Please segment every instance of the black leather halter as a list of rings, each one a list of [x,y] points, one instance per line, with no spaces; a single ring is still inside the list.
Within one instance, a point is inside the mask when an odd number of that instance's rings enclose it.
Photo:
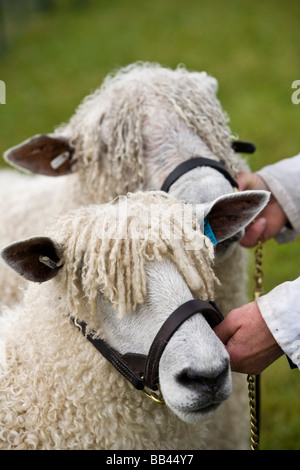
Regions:
[[[176,181],[183,175],[189,171],[197,167],[206,166],[213,168],[222,173],[225,178],[229,181],[233,188],[238,188],[238,184],[235,180],[226,169],[224,164],[221,162],[199,156],[195,156],[190,159],[179,164],[168,176],[161,187],[161,191],[168,192],[172,184]],[[232,147],[235,152],[249,153],[253,153],[255,150],[255,146],[252,142],[237,141],[232,142]]]
[[[158,376],[159,361],[166,346],[170,339],[178,328],[189,318],[198,313],[202,314],[212,328],[218,324],[223,320],[223,316],[213,301],[203,301],[199,299],[195,299],[187,302],[178,307],[165,321],[155,337],[150,348],[148,355],[144,355],[130,352],[123,355],[110,346],[102,338],[95,338],[92,333],[86,334],[87,325],[83,322],[79,322],[72,319],[75,325],[79,327],[82,333],[93,345],[116,369],[120,373],[138,390],[149,389],[153,391],[157,390],[159,381]]]
[[[210,159],[202,157],[195,156],[195,157],[183,162],[176,167],[168,176],[161,187],[161,191],[168,192],[172,184],[176,181],[183,175],[193,169],[197,167],[206,166],[213,168],[219,171],[230,183],[233,187],[238,188],[238,184],[226,169],[224,165],[220,162]]]

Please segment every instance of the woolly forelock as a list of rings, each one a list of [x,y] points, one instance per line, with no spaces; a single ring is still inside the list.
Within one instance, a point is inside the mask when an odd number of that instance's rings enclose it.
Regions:
[[[63,250],[63,259],[64,267],[59,282],[65,282],[69,307],[71,314],[80,319],[81,303],[83,298],[88,299],[88,311],[95,317],[97,306],[97,296],[100,290],[105,298],[111,302],[121,318],[127,313],[133,312],[144,300],[147,292],[145,266],[146,261],[161,260],[166,256],[174,262],[193,294],[204,299],[213,298],[214,285],[217,281],[212,268],[214,253],[213,246],[209,239],[203,235],[192,211],[192,207],[182,203],[160,191],[150,191],[120,196],[113,201],[104,205],[83,207],[59,218],[57,228],[52,236]]]
[[[150,106],[165,109],[171,120],[174,113],[205,142],[217,158],[223,161],[234,177],[239,168],[240,160],[234,153],[231,147],[231,133],[227,123],[227,118],[216,96],[218,85],[216,79],[207,75],[206,72],[189,72],[182,65],[174,70],[151,63],[135,63],[107,76],[100,88],[85,98],[68,124],[56,131],[71,135],[73,144],[76,148],[75,159],[77,163],[83,190],[94,194],[95,202],[105,202],[121,194],[142,189],[145,177],[144,164],[145,152],[143,134],[143,123]]]

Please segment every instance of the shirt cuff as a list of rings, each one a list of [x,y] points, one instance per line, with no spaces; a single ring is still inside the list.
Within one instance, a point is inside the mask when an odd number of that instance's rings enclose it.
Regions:
[[[292,282],[286,282],[275,288],[269,293],[261,297],[256,300],[262,316],[274,338],[284,352],[300,370],[300,314],[299,299],[300,295],[299,280]]]

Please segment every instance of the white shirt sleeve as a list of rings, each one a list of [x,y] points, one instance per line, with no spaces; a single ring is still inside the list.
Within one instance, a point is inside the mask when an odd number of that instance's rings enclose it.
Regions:
[[[300,370],[300,277],[294,281],[282,283],[267,294],[257,299],[258,306],[264,319],[275,339],[285,353]],[[290,158],[284,159],[272,165],[267,166],[257,172],[264,180],[279,203],[282,207],[287,216],[292,228],[285,227],[275,238],[278,243],[285,243],[293,240],[300,235],[300,154]]]
[[[300,154],[293,157],[284,159],[272,165],[267,166],[257,172],[262,177],[281,206],[286,214],[289,221],[292,227],[292,229],[285,227],[275,238],[278,243],[284,243],[294,240],[300,233]]]
[[[257,299],[257,303],[261,313],[273,336],[281,348],[296,366],[300,369],[300,277],[294,281],[282,283],[267,294]]]

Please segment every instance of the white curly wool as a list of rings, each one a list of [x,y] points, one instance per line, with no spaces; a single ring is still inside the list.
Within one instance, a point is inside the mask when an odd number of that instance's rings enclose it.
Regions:
[[[116,331],[127,318],[132,329],[132,347],[137,343],[141,331],[138,318],[146,313],[149,323],[147,337],[140,340],[146,344],[167,310],[193,297],[192,292],[205,298],[211,298],[216,279],[212,269],[213,257],[212,244],[200,231],[190,208],[159,192],[155,193],[128,195],[126,212],[121,199],[120,211],[116,211],[118,201],[102,206],[84,207],[58,218],[51,235],[63,257],[63,266],[53,280],[39,284],[30,284],[25,295],[25,303],[11,310],[5,309],[0,317],[0,449],[157,449],[241,449],[247,447],[248,433],[248,417],[246,385],[243,376],[233,374],[233,394],[209,420],[189,423],[180,420],[167,406],[159,406],[135,389],[103,358],[70,321],[70,315],[85,321],[105,339],[117,342]],[[189,323],[185,323],[187,330],[198,331],[194,326],[203,321],[204,338],[198,346],[193,343],[193,350],[199,348],[200,354],[208,357],[210,347],[211,361],[199,360],[201,367],[211,368],[219,355],[226,357],[226,350],[205,322],[198,316]],[[161,373],[172,369],[176,351],[189,343],[180,339],[169,361],[167,349]],[[114,309],[118,312],[112,332],[107,330]],[[148,284],[146,280],[147,268],[158,263]],[[166,214],[171,217],[173,240],[166,228]],[[124,305],[140,313],[127,313],[124,319]],[[118,236],[112,239],[112,227],[119,229]],[[236,290],[227,292],[236,300]],[[120,293],[119,273],[124,286]],[[184,362],[185,356],[180,355],[178,363]],[[150,321],[156,310],[159,314]],[[149,288],[155,286],[154,293]]]
[[[191,208],[162,192],[138,192],[118,197],[114,202],[99,206],[87,206],[59,218],[59,232],[55,239],[60,246],[64,246],[68,284],[66,290],[70,308],[73,312],[83,293],[76,286],[80,282],[85,297],[89,299],[91,313],[96,315],[98,286],[100,287],[105,297],[109,299],[115,307],[121,318],[126,314],[136,310],[137,306],[144,301],[146,290],[145,261],[160,260],[167,255],[176,265],[194,295],[203,299],[213,298],[214,284],[217,281],[209,261],[214,257],[212,243],[207,240],[201,232]],[[83,268],[78,279],[78,268],[82,263]],[[206,250],[200,251],[205,244]]]
[[[92,94],[86,97],[68,124],[57,129],[57,133],[66,136],[75,148],[74,160],[78,166],[78,175],[86,192],[87,202],[93,202],[90,197],[97,197],[97,202],[104,202],[120,194],[143,188],[158,189],[167,175],[177,164],[198,154],[211,157],[216,160],[222,160],[232,174],[236,174],[243,163],[235,154],[231,147],[232,136],[227,124],[227,119],[216,96],[217,81],[204,72],[189,72],[183,66],[173,70],[155,64],[141,63],[128,66],[107,77],[101,87]],[[90,195],[92,184],[94,196]]]

